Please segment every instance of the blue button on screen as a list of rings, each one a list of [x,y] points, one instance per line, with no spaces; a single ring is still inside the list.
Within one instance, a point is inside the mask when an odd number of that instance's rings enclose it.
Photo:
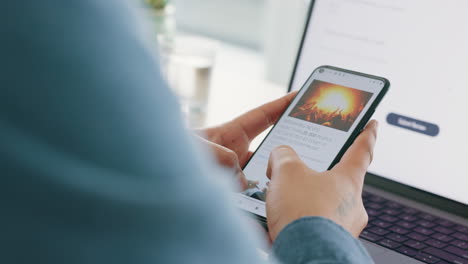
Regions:
[[[402,128],[434,137],[438,135],[440,131],[439,126],[436,125],[431,123],[405,116],[396,114],[394,113],[390,113],[387,117],[387,122],[392,125]]]

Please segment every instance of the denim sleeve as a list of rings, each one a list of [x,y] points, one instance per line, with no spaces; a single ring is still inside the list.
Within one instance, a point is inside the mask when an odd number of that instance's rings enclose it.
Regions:
[[[280,233],[273,246],[273,251],[279,261],[283,263],[325,264],[338,263],[359,264],[374,263],[361,243],[345,230],[333,222],[327,219],[319,217],[305,217],[291,223],[284,229]]]
[[[115,264],[164,263],[221,263],[225,264],[264,263],[257,253],[259,242],[258,235],[246,226],[229,197],[230,189],[219,180],[231,176],[214,164],[207,153],[196,147],[183,126],[177,101],[163,80],[156,59],[130,0],[103,1],[97,0],[43,0],[39,1],[7,1],[2,4],[2,17],[8,23],[0,23],[0,60],[0,94],[0,203],[2,210],[0,221],[0,263],[111,263]],[[306,219],[292,225],[282,233],[275,247],[277,254],[284,263],[295,263],[299,260],[334,260],[345,251],[357,250],[354,260],[364,253],[345,232],[325,221]],[[336,241],[348,241],[339,246]]]
[[[257,252],[258,236],[242,223],[243,219],[229,198],[231,189],[221,180],[233,176],[216,166],[207,152],[196,146],[184,127],[177,100],[163,80],[154,50],[156,41],[152,35],[144,34],[145,23],[141,22],[143,16],[134,5],[138,1],[118,0],[42,0],[38,1],[9,1],[2,3],[2,17],[6,23],[0,23],[0,65],[1,69],[0,82],[0,203],[2,210],[0,221],[0,263],[89,263],[137,264],[150,263],[219,263],[230,264],[263,262]]]

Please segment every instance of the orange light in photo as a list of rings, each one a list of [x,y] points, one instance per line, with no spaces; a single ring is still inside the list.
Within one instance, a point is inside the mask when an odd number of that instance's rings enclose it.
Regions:
[[[296,118],[345,131],[348,131],[349,129],[372,96],[372,93],[356,89],[315,80],[303,95],[289,115]]]

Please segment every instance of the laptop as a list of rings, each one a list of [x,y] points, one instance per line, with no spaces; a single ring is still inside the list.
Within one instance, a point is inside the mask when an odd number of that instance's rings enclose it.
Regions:
[[[447,1],[425,0],[317,0],[311,2],[308,18],[292,76],[289,89],[296,90],[300,88],[312,70],[321,65],[331,65],[387,77],[392,83],[392,88],[373,116],[380,122],[375,158],[367,176],[363,198],[369,217],[369,223],[360,237],[376,263],[439,263],[468,264],[468,170],[465,166],[468,158],[468,111],[465,107],[468,96],[468,34],[466,13],[468,2],[451,0]]]

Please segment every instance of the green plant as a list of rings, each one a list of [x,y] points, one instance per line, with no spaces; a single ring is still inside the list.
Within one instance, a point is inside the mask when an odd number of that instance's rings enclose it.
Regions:
[[[146,3],[151,7],[155,9],[163,9],[166,5],[168,1],[169,0],[145,0]]]

